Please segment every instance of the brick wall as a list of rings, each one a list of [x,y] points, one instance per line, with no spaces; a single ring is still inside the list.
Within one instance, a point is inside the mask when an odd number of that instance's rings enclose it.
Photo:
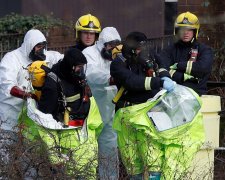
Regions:
[[[202,6],[202,5],[205,0],[178,0],[178,13],[184,12],[186,11],[190,11],[197,15],[201,15],[205,13],[207,9]]]
[[[223,0],[178,0],[178,13],[183,13],[181,12],[189,11],[197,15],[199,18],[201,26],[201,33],[199,37],[199,40],[204,42],[216,48],[224,41],[225,41],[225,11],[225,1]]]
[[[56,50],[60,52],[64,53],[65,50],[69,47],[73,45],[75,45],[75,32],[71,26],[71,28],[65,27],[54,27],[48,31],[46,35],[48,43],[48,48],[51,50]]]
[[[50,29],[47,35],[46,35],[48,40],[49,40],[50,43],[49,46],[61,46],[62,44],[67,45],[73,43],[71,44],[75,44],[75,34],[72,28],[71,29],[67,28],[59,27],[55,27],[51,29]]]

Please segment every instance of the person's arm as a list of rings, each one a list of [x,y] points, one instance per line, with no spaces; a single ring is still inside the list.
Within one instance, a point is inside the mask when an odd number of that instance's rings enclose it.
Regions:
[[[200,51],[199,57],[197,61],[199,62],[196,63],[195,61],[194,63],[189,61],[187,62],[183,62],[175,63],[175,65],[176,65],[174,69],[169,67],[174,65],[172,61],[172,55],[173,46],[170,47],[164,50],[160,53],[160,66],[168,70],[172,79],[178,83],[181,84],[186,80],[186,78],[190,79],[195,77],[200,78],[202,77],[206,74],[210,72],[212,64],[212,55],[210,52],[211,50],[207,48],[206,48],[208,52],[207,53],[203,53]],[[203,57],[205,59],[203,63],[203,61],[200,61]],[[191,65],[187,67],[187,65]],[[186,71],[187,69],[187,73]]]
[[[49,69],[50,68],[60,60],[63,59],[64,55],[65,54],[62,54],[56,51],[47,51],[46,54],[46,61],[48,65]]]
[[[178,83],[180,83],[183,79],[183,72],[182,74],[178,73],[175,73],[175,71],[171,72],[170,69],[170,67],[173,63],[173,59],[172,54],[174,47],[175,49],[174,45],[172,45],[163,50],[161,52],[157,57],[158,57],[157,60],[158,60],[160,77],[167,77],[171,78]]]
[[[52,114],[55,110],[57,108],[58,102],[58,89],[57,84],[52,78],[48,77],[46,77],[44,86],[42,88],[42,92],[40,100],[38,104],[38,109],[44,113],[48,113]]]
[[[199,78],[203,78],[203,77],[211,72],[212,65],[213,61],[213,54],[211,48],[205,46],[201,49],[200,48],[199,53],[197,57],[197,60],[194,62],[190,60],[186,62],[179,62],[177,65],[177,71],[188,74],[189,75]]]
[[[37,100],[37,96],[34,94],[30,92],[27,92],[17,86],[15,86],[11,88],[10,93],[12,96],[26,100],[28,98],[32,98]]]
[[[163,78],[161,77],[166,77],[171,78],[169,71],[167,67],[169,65],[165,65],[164,61],[163,63],[163,60],[160,59],[160,55],[155,53],[153,54],[152,52],[151,55],[152,53],[155,59],[156,64],[155,65],[155,66],[159,65],[158,66],[159,77]]]
[[[98,61],[103,59],[99,59],[101,58],[95,55],[92,55],[88,53],[84,53],[85,57],[86,57],[88,62],[87,64],[87,68],[86,75],[87,79],[90,84],[93,84],[101,86],[109,86],[109,82],[110,74],[109,70],[104,68],[100,67]]]
[[[21,86],[19,84],[18,79],[20,79],[20,71],[22,71],[22,69],[21,65],[18,61],[17,57],[11,52],[9,53],[7,53],[3,58],[0,63],[0,91],[1,91],[7,96],[11,96],[11,95],[16,97],[25,98],[25,92]],[[26,79],[23,80],[26,81]]]
[[[158,77],[148,77],[140,76],[127,69],[124,62],[123,61],[119,59],[115,59],[111,64],[110,71],[112,77],[128,90],[139,91],[155,89],[158,89],[163,86],[163,81]]]

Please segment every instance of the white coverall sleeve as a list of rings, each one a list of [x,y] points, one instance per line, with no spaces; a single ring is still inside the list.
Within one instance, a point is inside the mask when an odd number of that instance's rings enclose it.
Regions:
[[[99,60],[99,57],[96,57],[96,60],[94,60],[95,56],[91,56],[91,54],[87,54],[84,52],[85,57],[86,57],[88,62],[87,64],[87,68],[86,75],[89,82],[89,83],[102,86],[109,86],[109,82],[110,74],[108,70],[104,68],[104,69],[100,66],[98,65],[100,64],[95,61]]]
[[[16,60],[18,59],[14,59],[17,57],[10,55],[12,54],[6,54],[3,58],[0,63],[0,91],[4,94],[6,94],[6,96],[10,96],[10,91],[14,85],[19,87],[19,86],[17,78],[18,74],[20,70],[20,66],[21,66]]]
[[[56,51],[47,51],[46,54],[46,62],[48,62],[48,67],[50,68],[60,60],[63,59],[64,55],[65,54],[62,54]]]

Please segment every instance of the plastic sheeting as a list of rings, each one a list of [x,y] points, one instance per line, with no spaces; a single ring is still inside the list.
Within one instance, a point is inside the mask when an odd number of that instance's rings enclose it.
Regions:
[[[77,171],[78,172],[86,172],[90,174],[89,179],[95,179],[96,171],[98,164],[98,146],[97,139],[102,129],[102,120],[96,103],[93,97],[91,99],[91,104],[88,116],[82,128],[76,128],[72,127],[68,128],[63,128],[61,124],[56,121],[50,114],[46,114],[42,113],[36,108],[36,103],[32,100],[28,100],[28,107],[22,111],[19,121],[23,126],[22,132],[25,137],[34,142],[37,141],[42,141],[44,146],[49,154],[49,159],[52,164],[57,164],[65,162],[67,166],[67,173],[72,174]]]
[[[181,179],[189,173],[188,170],[196,153],[204,141],[205,138],[202,114],[198,111],[201,107],[201,101],[198,95],[192,90],[183,86],[177,85],[174,91],[164,94],[145,103],[120,109],[116,114],[113,126],[118,135],[118,143],[121,154],[122,160],[129,174],[134,175],[142,173],[145,171],[158,171],[162,172],[162,179],[170,180]]]
[[[157,130],[162,131],[177,127],[178,126],[185,124],[192,121],[197,114],[201,107],[201,106],[198,100],[188,89],[179,87],[178,85],[178,87],[174,89],[175,90],[171,92],[166,95],[166,96],[162,97],[160,101],[147,113],[149,117],[153,122],[154,123]]]

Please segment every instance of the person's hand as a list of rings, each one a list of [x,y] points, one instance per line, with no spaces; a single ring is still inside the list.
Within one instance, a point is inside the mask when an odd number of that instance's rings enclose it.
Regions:
[[[10,94],[15,97],[16,97],[26,100],[28,98],[32,98],[36,100],[38,99],[36,95],[30,92],[27,92],[19,87],[15,86],[11,88],[13,89],[10,90]]]
[[[167,90],[168,92],[172,91],[175,87],[175,83],[176,84],[174,81],[167,77],[164,77],[160,79],[164,81],[163,84],[163,88]]]
[[[26,93],[25,97],[26,95],[26,99],[29,98],[35,99],[37,102],[38,98],[35,94],[34,94],[30,92],[28,93]]]
[[[170,67],[171,70],[176,70],[177,68],[177,64],[179,63],[176,63],[171,66]]]

